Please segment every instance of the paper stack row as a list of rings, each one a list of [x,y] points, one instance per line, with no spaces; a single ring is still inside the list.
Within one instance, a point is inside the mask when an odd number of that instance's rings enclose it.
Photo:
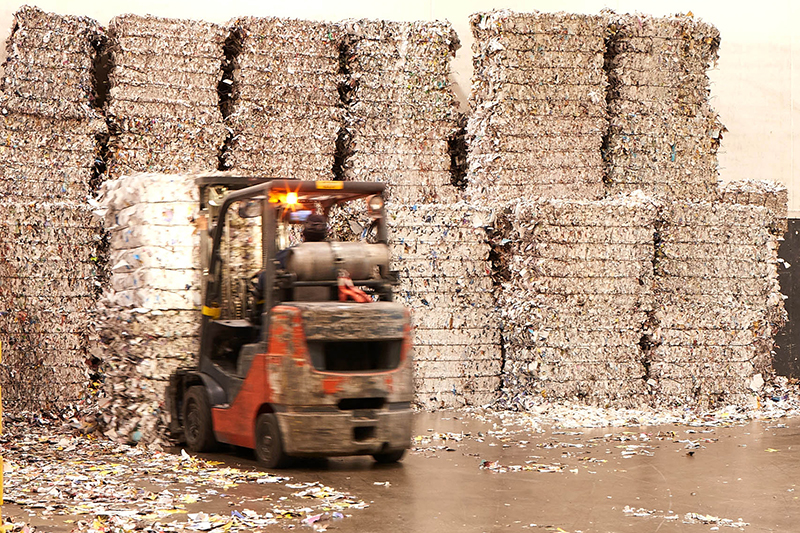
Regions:
[[[109,175],[115,177],[140,172],[167,172],[184,173],[217,170],[220,150],[227,136],[219,106],[218,86],[221,78],[227,32],[223,27],[207,22],[159,18],[150,16],[122,15],[111,20],[108,30],[108,51],[111,62],[109,102],[107,112],[114,126],[109,144]]]
[[[507,278],[500,296],[505,354],[503,373],[503,402],[506,406],[527,408],[543,401],[577,401],[597,405],[635,406],[646,400],[645,367],[642,363],[639,344],[643,327],[652,308],[652,273],[654,225],[658,214],[657,206],[642,194],[601,201],[558,200],[522,200],[509,204],[510,210],[503,225],[510,228],[511,251]]]
[[[223,167],[246,175],[260,175],[278,178],[311,180],[332,179],[337,138],[341,127],[341,104],[338,91],[339,77],[339,28],[333,23],[289,19],[244,17],[229,22],[231,33],[227,46],[228,76],[222,82],[231,86],[226,122],[232,132],[231,142],[223,156]]]
[[[191,175],[139,174],[108,181],[103,186],[100,203],[106,229],[110,234],[110,279],[101,303],[100,330],[102,341],[100,358],[104,361],[106,398],[103,412],[109,436],[125,440],[152,439],[156,433],[166,427],[167,415],[163,410],[164,394],[170,373],[180,366],[193,361],[199,351],[199,341],[201,280],[199,234],[195,222],[199,207],[198,190]]]
[[[2,379],[4,406],[9,413],[21,410],[57,410],[90,397],[91,391],[88,347],[94,342],[92,313],[102,280],[104,259],[101,226],[93,217],[85,201],[96,184],[96,138],[106,133],[105,122],[94,112],[93,59],[94,48],[103,35],[96,22],[88,18],[54,15],[26,5],[14,15],[14,25],[6,43],[8,51],[0,101],[0,231],[0,340],[3,352]]]
[[[767,371],[771,368],[773,336],[786,320],[777,274],[777,237],[768,230],[775,216],[764,207],[717,203],[669,203],[664,209],[656,243],[654,287],[656,330],[646,357],[652,384],[660,401],[667,403],[737,403],[762,385]]]
[[[662,18],[639,15],[610,15],[608,30],[608,56],[610,129],[604,155],[608,167],[607,182],[610,193],[623,193],[640,189],[653,196],[671,199],[691,198],[710,201],[717,197],[717,151],[725,128],[709,104],[710,84],[706,71],[716,61],[720,38],[718,30],[711,25],[684,15]]]
[[[88,349],[94,338],[92,315],[99,291],[98,261],[102,246],[97,222],[89,207],[71,203],[39,202],[23,202],[12,198],[0,200],[0,232],[3,236],[0,251],[0,338],[3,352],[2,381],[4,406],[8,412],[58,409],[87,397],[90,393],[89,370],[86,364]]]
[[[467,194],[474,202],[487,199],[504,201],[523,197],[597,199],[604,195],[603,179],[605,170],[601,154],[604,135],[607,129],[606,96],[607,75],[604,69],[604,36],[606,24],[603,17],[560,13],[518,13],[503,10],[471,15],[471,24],[474,37],[472,100],[474,110],[468,121],[467,131],[470,144],[468,158],[469,170]]]
[[[452,185],[451,158],[448,141],[457,131],[456,103],[450,80],[450,63],[460,45],[457,35],[448,22],[395,22],[376,20],[350,20],[341,23],[344,33],[341,46],[343,77],[341,94],[345,107],[345,133],[339,140],[342,160],[342,174],[345,179],[384,182],[388,184],[387,195],[392,203],[457,202],[457,189]]]
[[[419,405],[432,408],[487,404],[495,400],[500,387],[501,355],[500,336],[494,297],[486,229],[491,223],[491,211],[462,203],[446,206],[439,204],[421,204],[413,206],[393,206],[390,218],[390,235],[394,269],[399,270],[400,284],[395,290],[396,300],[411,308],[414,328],[414,357],[416,401]]]

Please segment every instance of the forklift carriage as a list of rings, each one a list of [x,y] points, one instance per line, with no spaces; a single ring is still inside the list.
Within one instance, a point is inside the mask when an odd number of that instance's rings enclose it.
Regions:
[[[371,455],[379,462],[397,462],[410,446],[412,385],[410,323],[408,310],[391,299],[396,277],[391,271],[382,183],[280,180],[213,176],[199,178],[201,216],[209,225],[202,238],[203,294],[200,352],[196,367],[179,369],[171,376],[167,396],[172,433],[183,437],[191,452],[213,451],[220,442],[253,449],[259,461],[269,468],[284,466],[291,456]],[[341,233],[362,234],[358,241],[297,242],[300,224],[314,211],[329,216],[337,209],[355,209],[360,199],[366,224],[351,223]]]

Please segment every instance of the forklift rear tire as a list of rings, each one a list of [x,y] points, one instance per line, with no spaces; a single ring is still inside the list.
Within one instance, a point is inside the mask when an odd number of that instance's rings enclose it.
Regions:
[[[187,446],[191,452],[210,452],[217,449],[218,444],[213,432],[211,410],[207,392],[204,386],[192,386],[187,390],[183,404],[183,412],[184,434]]]
[[[404,456],[406,449],[383,453],[372,454],[373,459],[378,463],[383,464],[398,463]]]
[[[284,451],[278,422],[276,416],[272,413],[264,413],[258,417],[256,425],[256,444],[255,453],[258,460],[262,465],[268,468],[281,468],[286,466],[289,462],[289,457]]]

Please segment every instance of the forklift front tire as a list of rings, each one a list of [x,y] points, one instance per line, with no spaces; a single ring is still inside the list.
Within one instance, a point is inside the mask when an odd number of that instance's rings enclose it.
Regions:
[[[287,465],[289,461],[289,456],[284,453],[279,425],[276,416],[271,413],[264,413],[259,416],[256,423],[256,444],[255,453],[258,460],[261,464],[267,468],[281,468]]]
[[[184,398],[183,420],[184,426],[184,434],[187,446],[191,452],[212,452],[219,446],[213,432],[210,404],[205,386],[193,386],[188,389]]]
[[[406,451],[407,450],[403,449],[390,452],[373,454],[372,456],[375,461],[380,464],[385,464],[396,463],[400,461],[403,457]]]

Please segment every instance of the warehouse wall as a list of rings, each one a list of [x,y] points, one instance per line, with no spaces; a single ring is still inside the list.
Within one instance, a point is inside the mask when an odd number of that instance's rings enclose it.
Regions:
[[[411,0],[402,3],[358,1],[336,3],[314,0],[299,3],[232,0],[224,3],[144,0],[99,3],[88,0],[40,0],[34,4],[47,11],[90,16],[105,25],[114,16],[127,12],[173,17],[199,19],[222,23],[237,15],[286,16],[335,21],[350,17],[402,20],[449,19],[463,42],[453,64],[458,92],[466,102],[472,72],[471,53],[472,36],[469,30],[468,15],[474,12],[503,7],[520,11],[567,11],[577,13],[597,13],[606,6],[619,12],[638,11],[658,16],[689,11],[718,27],[722,36],[718,69],[711,72],[713,106],[728,129],[719,156],[722,180],[726,181],[746,179],[770,179],[785,183],[789,190],[789,217],[800,217],[800,166],[794,163],[800,155],[800,135],[796,134],[800,120],[795,120],[798,110],[794,103],[800,99],[798,39],[791,36],[800,21],[800,7],[788,0],[768,0],[753,6],[734,8],[724,0],[680,0],[667,4],[653,0],[563,0],[541,0],[536,2],[516,0]],[[10,28],[13,13],[26,2],[11,0],[0,5],[0,28]]]

